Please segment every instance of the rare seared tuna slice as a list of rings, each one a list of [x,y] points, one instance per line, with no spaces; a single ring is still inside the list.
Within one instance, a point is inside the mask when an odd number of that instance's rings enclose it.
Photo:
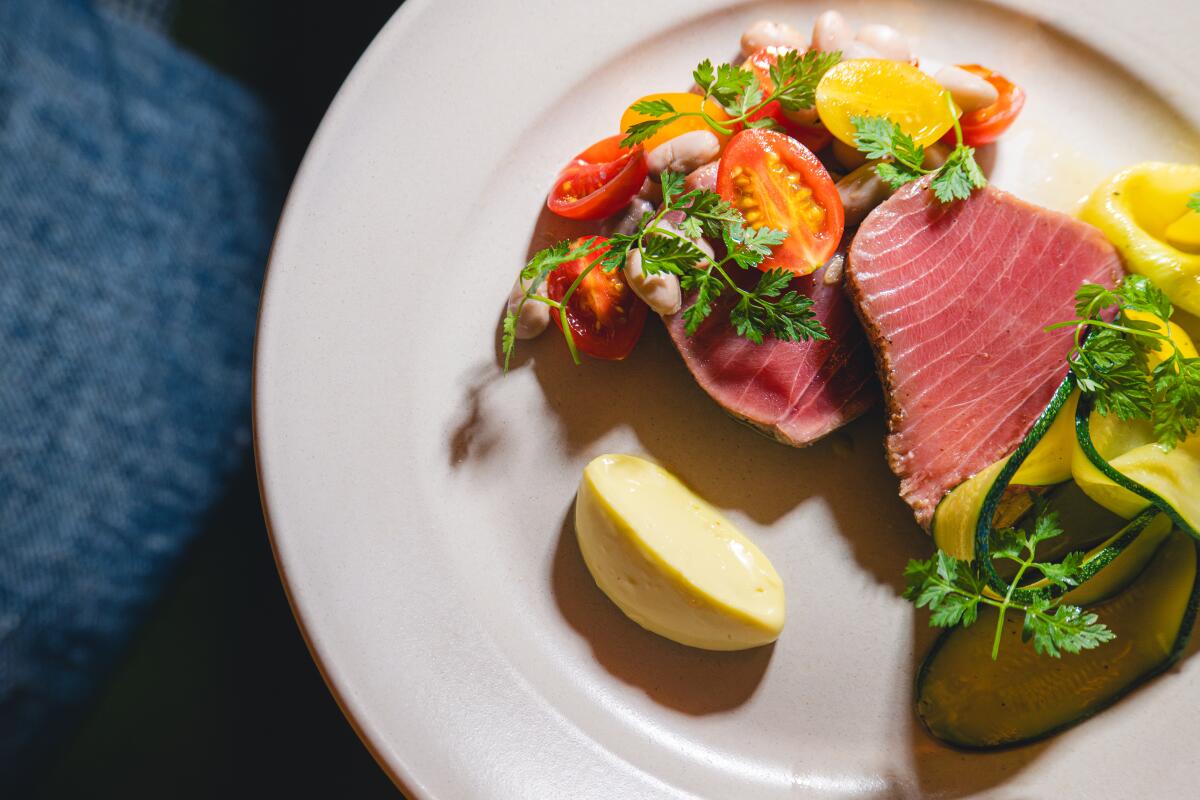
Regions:
[[[1073,334],[1071,330],[1044,331],[1048,323],[1073,318],[1074,292],[1086,281],[1112,286],[1123,273],[1117,253],[1098,230],[1067,215],[1032,205],[991,186],[974,193],[968,200],[941,206],[926,189],[927,179],[905,187],[873,211],[860,228],[849,253],[847,287],[873,346],[889,411],[888,456],[892,468],[901,480],[901,496],[911,505],[919,522],[927,528],[940,498],[962,481],[1014,450],[1064,377]]]
[[[794,281],[793,287],[814,299],[813,311],[831,336],[828,341],[788,342],[768,338],[759,346],[736,334],[728,324],[728,310],[733,293],[728,291],[707,321],[690,337],[686,335],[681,313],[664,319],[671,337],[696,381],[724,410],[782,442],[794,446],[806,446],[862,414],[878,401],[879,393],[868,344],[840,285],[825,285],[822,270]]]

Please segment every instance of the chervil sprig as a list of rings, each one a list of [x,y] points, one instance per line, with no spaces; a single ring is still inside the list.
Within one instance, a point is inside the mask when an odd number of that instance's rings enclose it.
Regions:
[[[1187,203],[1187,207],[1194,212],[1200,213],[1200,192],[1196,192],[1189,196]]]
[[[515,349],[517,321],[527,302],[541,302],[549,306],[560,314],[563,333],[574,362],[579,363],[578,353],[566,317],[567,304],[581,282],[582,276],[572,284],[559,302],[537,292],[550,272],[563,264],[592,254],[604,246],[602,237],[588,237],[573,245],[570,241],[565,240],[536,253],[521,271],[520,276],[525,292],[518,304],[506,314],[502,327],[502,348],[504,355],[504,372],[508,371],[512,353]]]
[[[566,317],[570,299],[589,271],[598,268],[610,273],[623,268],[631,252],[638,252],[643,272],[649,275],[667,272],[679,277],[682,290],[691,295],[691,303],[683,312],[686,333],[691,336],[712,313],[717,300],[728,291],[740,295],[728,313],[734,331],[755,343],[762,343],[767,336],[786,341],[828,339],[828,334],[812,310],[812,299],[788,287],[795,274],[781,268],[762,273],[753,288],[746,289],[733,276],[733,270],[754,271],[788,235],[784,231],[747,227],[740,212],[714,192],[702,189],[684,190],[684,175],[664,171],[661,175],[663,202],[660,208],[645,215],[633,233],[583,239],[574,245],[564,241],[535,254],[520,274],[527,289],[518,304],[505,317],[501,334],[506,371],[516,343],[517,321],[526,302],[543,302],[560,314],[561,328],[575,363],[581,362]],[[565,263],[597,254],[558,301],[538,292],[542,284],[552,271]],[[712,257],[696,243],[700,236],[723,241],[726,253],[721,259]],[[666,221],[667,214],[683,219],[673,224]]]
[[[986,591],[987,583],[980,565],[957,560],[939,549],[929,560],[910,560],[905,571],[907,586],[903,595],[919,608],[927,607],[931,610],[930,625],[937,627],[968,626],[977,622],[980,604],[997,608],[998,616],[992,651],[992,659],[997,659],[1007,614],[1011,610],[1024,613],[1022,641],[1032,641],[1036,653],[1059,657],[1063,652],[1078,653],[1112,640],[1116,636],[1095,614],[1075,606],[1061,603],[1061,598],[1039,600],[1030,604],[1015,602],[1013,593],[1018,584],[1032,571],[1064,590],[1076,586],[1082,565],[1082,553],[1073,552],[1059,562],[1040,562],[1035,558],[1038,544],[1063,534],[1057,515],[1040,504],[1032,531],[1010,528],[998,531],[989,555],[994,560],[1009,560],[1017,566],[1007,596],[1000,598]]]
[[[973,190],[987,186],[987,180],[974,158],[974,148],[964,145],[960,123],[955,115],[954,127],[957,145],[939,168],[924,168],[925,148],[919,145],[894,122],[884,117],[853,116],[851,121],[855,127],[855,147],[870,160],[883,160],[875,167],[880,178],[894,190],[925,175],[932,174],[931,188],[939,202],[947,203],[968,198]]]
[[[811,108],[815,101],[815,89],[825,72],[840,61],[841,52],[825,53],[811,50],[806,52],[786,51],[780,54],[769,70],[772,88],[766,92],[756,73],[750,69],[729,64],[714,65],[707,59],[699,64],[692,75],[705,100],[712,99],[729,115],[729,119],[717,120],[705,111],[703,103],[698,111],[679,111],[665,98],[637,102],[631,110],[651,119],[635,123],[626,129],[621,147],[629,147],[645,141],[668,125],[684,117],[700,117],[714,132],[729,136],[741,127],[751,128],[772,127],[776,124],[770,117],[754,120],[749,119],[773,102],[778,102],[785,110],[794,111]]]
[[[811,299],[794,291],[785,291],[794,275],[783,269],[762,273],[754,289],[745,289],[732,277],[731,269],[755,270],[787,236],[786,231],[746,227],[740,213],[717,193],[702,189],[683,191],[683,176],[666,172],[662,173],[663,205],[632,234],[612,236],[601,264],[607,271],[623,266],[630,250],[638,250],[645,274],[668,272],[680,277],[682,290],[696,293],[691,305],[683,311],[686,332],[691,336],[712,312],[714,301],[728,290],[741,296],[730,312],[730,321],[737,333],[758,344],[767,336],[790,341],[828,338],[827,332],[811,310]],[[713,260],[692,239],[702,236],[723,240],[727,255]],[[673,226],[665,224],[665,216],[672,212],[683,213],[683,220]]]
[[[1116,289],[1085,283],[1076,293],[1076,318],[1048,326],[1047,330],[1074,327],[1076,339],[1068,361],[1082,391],[1093,396],[1096,410],[1103,415],[1113,413],[1121,420],[1148,419],[1160,444],[1169,450],[1200,428],[1200,358],[1185,356],[1172,339],[1169,321],[1174,309],[1168,297],[1145,276],[1128,275]]]

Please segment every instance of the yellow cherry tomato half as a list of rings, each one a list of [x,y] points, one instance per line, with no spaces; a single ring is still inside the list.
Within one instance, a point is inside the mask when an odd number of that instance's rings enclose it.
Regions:
[[[712,99],[705,101],[700,96],[690,93],[660,93],[645,96],[641,98],[624,111],[620,121],[620,129],[623,135],[632,124],[656,118],[633,111],[632,106],[641,102],[655,100],[664,100],[670,103],[677,113],[699,112],[702,106],[709,117],[721,123],[729,119],[728,114]],[[664,127],[642,143],[647,153],[659,145],[682,134],[697,130],[709,130],[717,136],[722,149],[730,137],[713,130],[703,118],[698,116],[684,116]]]
[[[946,90],[934,79],[909,63],[878,59],[856,59],[841,62],[826,73],[816,88],[816,106],[821,120],[829,131],[843,143],[854,146],[855,127],[851,119],[856,116],[884,117],[893,121],[919,145],[929,145],[937,141],[953,126],[958,110],[953,105]]]

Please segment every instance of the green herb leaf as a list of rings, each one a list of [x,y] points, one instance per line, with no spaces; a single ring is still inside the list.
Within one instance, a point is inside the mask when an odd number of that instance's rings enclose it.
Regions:
[[[724,283],[717,277],[702,270],[696,270],[685,275],[681,280],[681,288],[686,292],[696,291],[693,303],[683,313],[686,335],[693,336],[700,326],[712,313],[714,301],[723,293]]]
[[[638,101],[631,106],[631,110],[640,114],[651,117],[661,117],[666,115],[675,113],[675,108],[668,100],[661,99],[655,99]]]
[[[808,50],[802,54],[795,50],[788,50],[779,55],[769,71],[770,77],[775,89],[773,95],[785,110],[794,111],[813,107],[815,100],[815,88],[826,72],[841,60],[841,52],[823,52],[815,50]]]
[[[931,186],[937,199],[943,203],[967,199],[974,189],[982,188],[987,185],[987,180],[974,158],[974,148],[959,144],[931,180]]]
[[[974,157],[975,150],[961,143],[961,131],[957,128],[959,143],[940,167],[933,171],[924,167],[925,149],[903,132],[897,123],[883,117],[853,116],[851,120],[855,128],[855,147],[870,160],[884,160],[876,166],[876,173],[891,188],[896,189],[927,174],[933,174],[930,185],[938,202],[945,203],[967,199],[973,190],[987,186],[987,180]]]
[[[1155,435],[1159,442],[1168,448],[1173,448],[1200,428],[1200,358],[1181,358],[1177,360],[1165,361],[1156,367],[1152,374],[1154,381],[1154,398],[1151,416]]]
[[[1191,194],[1187,202],[1187,207],[1194,212],[1200,213],[1200,192]]]
[[[788,286],[795,277],[790,271],[782,269],[772,269],[762,275],[753,293],[759,297],[770,298],[779,296]]]
[[[756,120],[748,121],[743,125],[747,129],[766,129],[780,131],[786,130],[774,118],[767,116]]]
[[[504,365],[503,369],[506,374],[509,369],[511,356],[514,351],[516,342],[516,325],[519,317],[516,311],[508,311],[503,321],[502,330],[502,348],[504,356]]]
[[[1073,551],[1065,556],[1060,562],[1039,564],[1037,566],[1045,578],[1054,584],[1062,588],[1068,588],[1078,585],[1078,575],[1083,562],[1084,553],[1077,551]]]
[[[855,147],[870,160],[890,158],[917,174],[921,174],[924,157],[924,148],[915,144],[914,140],[900,129],[899,125],[884,117],[852,116],[851,121],[855,128]]]
[[[664,205],[669,206],[676,202],[676,198],[682,193],[685,181],[685,176],[679,173],[675,173],[665,170],[660,175],[660,182],[664,199]]]
[[[936,627],[953,627],[960,624],[967,626],[974,623],[977,619],[980,600],[979,596],[969,596],[956,593],[950,593],[939,601],[932,609],[930,624]]]
[[[649,275],[667,272],[678,276],[682,276],[695,269],[707,258],[707,254],[691,241],[668,232],[662,234],[643,237],[641,250],[643,271]],[[653,233],[660,229],[650,228],[648,232]]]
[[[743,118],[752,113],[764,101],[764,91],[756,74],[750,72],[748,84],[732,101],[724,105],[725,109],[732,117]]]
[[[1098,615],[1075,606],[1063,605],[1048,613],[1043,608],[1033,607],[1026,613],[1022,636],[1024,641],[1032,640],[1036,653],[1058,658],[1062,652],[1076,654],[1084,650],[1092,649],[1115,638],[1115,634],[1098,620]]]
[[[1039,601],[1026,605],[1014,601],[1011,596],[1000,599],[986,591],[986,582],[981,565],[958,561],[940,550],[927,560],[910,560],[905,570],[906,588],[903,595],[919,608],[927,607],[931,611],[930,624],[937,627],[969,626],[977,620],[980,604],[997,608],[998,616],[992,656],[996,658],[1008,610],[1024,612],[1023,640],[1032,641],[1036,653],[1059,657],[1062,652],[1077,653],[1111,640],[1115,636],[1094,614],[1072,606],[1059,605],[1060,599]],[[1038,562],[1036,558],[1037,545],[1063,534],[1057,514],[1048,510],[1040,500],[1035,500],[1037,515],[1032,531],[1009,528],[995,532],[989,549],[991,558],[1015,561],[1018,566],[1014,584],[1032,569],[1063,590],[1077,584],[1083,561],[1083,553],[1073,552],[1058,562]]]
[[[722,238],[724,232],[733,227],[743,225],[743,219],[739,211],[716,192],[697,190],[687,200],[687,220],[694,219],[698,221],[704,236],[715,239]]]
[[[1076,315],[1082,317],[1091,317],[1099,309],[1119,303],[1117,295],[1106,287],[1100,284],[1085,283],[1076,291],[1075,306]]]
[[[638,237],[633,235],[613,234],[606,243],[608,248],[597,261],[597,265],[606,273],[612,273],[624,267],[629,250],[637,246]]]
[[[1121,300],[1122,312],[1129,309],[1139,310],[1158,317],[1162,320],[1168,320],[1173,314],[1173,306],[1167,295],[1148,278],[1141,275],[1131,274],[1126,277],[1115,294]],[[1151,325],[1147,330],[1151,330],[1155,327]]]
[[[709,59],[704,59],[696,68],[693,72],[693,77],[695,84],[707,93],[715,78],[715,70],[712,63]]]
[[[602,238],[593,236],[580,240],[579,244],[573,246],[571,240],[564,240],[550,247],[536,252],[520,273],[523,284],[536,288],[542,284],[549,273],[563,264],[591,254],[606,244]]]
[[[669,124],[680,118],[680,113],[662,118],[642,121],[634,123],[625,131],[626,135],[619,144],[623,148],[632,147],[645,141],[653,136]]]
[[[754,290],[744,295],[730,312],[730,322],[737,332],[754,343],[761,344],[767,334],[783,341],[819,340],[828,339],[828,334],[812,311],[813,302],[810,298],[795,291],[782,292],[796,276],[787,270],[775,269],[762,274]]]
[[[1037,512],[1033,531],[1026,538],[1026,547],[1032,554],[1037,545],[1042,542],[1063,535],[1063,531],[1060,524],[1058,512],[1050,510],[1043,499],[1035,495],[1034,501]]]
[[[756,82],[754,73],[750,70],[726,63],[721,65],[717,68],[715,82],[711,86],[709,93],[711,97],[724,107],[731,107],[737,104],[737,97],[745,92],[752,82]]]
[[[1200,429],[1200,359],[1184,357],[1171,338],[1169,321],[1174,310],[1169,298],[1147,277],[1130,274],[1113,290],[1087,283],[1076,292],[1076,319],[1048,327],[1075,327],[1075,344],[1068,361],[1082,391],[1092,396],[1096,411],[1103,415],[1114,414],[1120,420],[1150,419],[1158,442],[1169,450]],[[1132,311],[1151,316],[1151,320],[1131,318]],[[1151,355],[1162,354],[1152,369]]]
[[[912,170],[908,165],[897,162],[884,161],[877,164],[875,169],[878,176],[892,189],[898,189],[908,183],[921,177],[922,172]]]
[[[744,228],[741,240],[741,246],[765,257],[771,254],[773,248],[782,243],[789,236],[786,231],[773,229],[765,227],[759,228]]]
[[[1013,528],[1004,528],[994,532],[989,549],[993,560],[1002,558],[1019,562],[1027,546],[1028,540],[1023,531]]]

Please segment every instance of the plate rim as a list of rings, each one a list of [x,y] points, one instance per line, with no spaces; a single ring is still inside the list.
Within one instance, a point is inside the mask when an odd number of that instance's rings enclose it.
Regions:
[[[281,551],[280,536],[274,523],[268,496],[264,450],[260,421],[262,350],[263,321],[267,305],[271,302],[270,288],[271,276],[284,230],[284,223],[304,189],[307,173],[313,169],[313,153],[333,125],[336,112],[347,99],[349,89],[363,79],[364,68],[403,28],[415,23],[416,19],[434,0],[403,0],[401,4],[376,33],[343,79],[308,144],[282,204],[266,262],[257,310],[252,358],[251,391],[251,436],[258,493],[271,554],[289,610],[306,649],[324,684],[345,720],[370,756],[397,789],[409,800],[423,800],[431,796],[405,760],[397,758],[394,765],[376,741],[380,736],[365,719],[360,719],[335,678],[336,669],[323,657],[301,609]]]

